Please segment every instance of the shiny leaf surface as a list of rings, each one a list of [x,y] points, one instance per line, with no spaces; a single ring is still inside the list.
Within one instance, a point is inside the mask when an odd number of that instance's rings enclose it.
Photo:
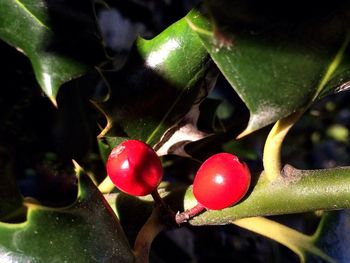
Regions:
[[[121,137],[142,140],[159,149],[176,130],[176,126],[182,121],[185,125],[189,121],[183,118],[195,102],[199,102],[205,97],[214,77],[205,80],[210,64],[206,51],[198,37],[188,26],[186,21],[182,19],[151,40],[138,39],[124,68],[117,72],[104,72],[110,89],[110,95],[108,100],[98,104],[107,117],[109,123],[100,136],[106,138],[110,142],[119,142]],[[175,127],[166,137],[162,138],[163,134],[169,129]],[[179,138],[177,142],[183,139]]]
[[[56,104],[56,96],[61,85],[66,82],[81,75],[93,64],[96,54],[101,54],[101,46],[96,38],[91,36],[96,35],[96,26],[94,25],[92,7],[91,3],[86,2],[78,7],[71,4],[63,5],[58,4],[53,1],[35,0],[3,0],[0,5],[0,38],[28,56],[32,64],[37,79],[42,89],[54,104]],[[94,53],[90,52],[94,49]]]

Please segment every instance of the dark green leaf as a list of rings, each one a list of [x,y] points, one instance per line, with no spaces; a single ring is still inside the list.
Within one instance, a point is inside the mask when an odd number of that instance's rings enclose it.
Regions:
[[[188,26],[186,21],[182,19],[151,40],[138,39],[125,66],[120,72],[104,72],[110,88],[110,96],[107,101],[99,105],[106,114],[108,121],[108,125],[101,135],[108,137],[110,142],[113,140],[119,142],[121,137],[138,139],[146,142],[159,149],[173,133],[191,121],[184,117],[190,110],[193,104],[198,103],[205,97],[213,81],[213,77],[206,79],[210,62],[206,51],[198,37]],[[162,139],[163,134],[167,131],[171,131]],[[179,138],[177,142],[183,139]]]
[[[154,207],[153,199],[149,196],[143,199],[121,193],[118,194],[118,195],[107,199],[112,206],[111,202],[113,203],[115,209],[118,213],[118,217],[123,228],[129,241],[129,243],[134,244],[136,237],[140,230],[147,220],[151,214]],[[132,207],[132,209],[129,208]]]
[[[55,105],[56,103],[56,98],[60,85],[83,74],[92,64],[97,62],[92,59],[83,59],[81,58],[91,57],[95,58],[95,54],[101,54],[101,46],[96,38],[96,26],[94,23],[94,16],[92,8],[92,4],[87,1],[81,5],[75,6],[71,4],[61,6],[53,1],[37,0],[5,0],[1,1],[0,16],[0,38],[24,53],[30,59],[38,82],[43,90]],[[76,21],[81,18],[84,21]]]
[[[344,14],[345,7],[338,5],[326,6],[322,5],[310,6],[305,7],[303,2],[287,1],[285,6],[276,1],[261,2],[252,0],[246,1],[242,0],[230,1],[223,0],[215,1],[207,0],[208,7],[211,12],[212,22],[203,15],[197,11],[193,11],[187,16],[187,20],[193,31],[199,35],[211,56],[221,71],[248,107],[251,114],[249,123],[244,134],[247,134],[289,115],[298,109],[309,105],[320,93],[324,88],[331,89],[339,86],[350,80],[349,70],[350,66],[347,49],[349,38],[347,31],[348,19]]]
[[[14,262],[124,262],[133,262],[133,255],[129,247],[123,232],[117,219],[101,194],[86,174],[81,171],[78,172],[79,178],[79,194],[75,203],[69,207],[58,209],[54,209],[31,204],[28,204],[28,213],[26,222],[19,224],[12,224],[0,223],[0,256],[3,261]]]

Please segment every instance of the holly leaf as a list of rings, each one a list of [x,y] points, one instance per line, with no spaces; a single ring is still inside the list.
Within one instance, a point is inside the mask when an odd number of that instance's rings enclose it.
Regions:
[[[26,203],[28,208],[27,219],[25,222],[17,224],[0,223],[0,256],[2,260],[13,262],[51,262],[55,261],[60,262],[111,262],[134,262],[133,255],[130,249],[118,220],[113,213],[110,207],[96,187],[87,175],[78,167],[79,191],[77,199],[71,206],[57,209]]]
[[[98,36],[98,31],[95,22],[92,2],[86,1],[80,1],[73,3],[63,0],[59,1],[31,0],[5,0],[1,2],[0,15],[0,38],[24,53],[30,60],[32,64],[36,78],[42,89],[52,102],[56,105],[56,96],[62,84],[72,79],[79,77],[100,59],[103,53],[101,42],[96,36]]]
[[[233,224],[237,225],[241,227],[259,234],[269,238],[282,244],[290,249],[299,256],[301,262],[312,262],[314,261],[309,261],[311,258],[315,260],[315,262],[322,262],[335,263],[335,258],[331,257],[323,250],[315,244],[313,242],[313,238],[298,231],[269,219],[261,217],[251,217],[234,221]]]
[[[211,68],[211,62],[204,47],[198,37],[188,26],[184,18],[172,25],[156,37],[150,40],[138,38],[126,64],[122,70],[115,72],[103,72],[110,91],[109,97],[105,102],[96,104],[105,115],[108,121],[106,128],[100,133],[100,138],[105,140],[113,148],[113,141],[117,143],[126,138],[139,139],[161,150],[161,154],[169,153],[169,149],[178,153],[183,152],[174,150],[173,146],[179,143],[196,140],[207,135],[197,131],[196,122],[198,114],[198,105],[206,96],[216,79],[216,73]],[[179,131],[186,128],[186,137]],[[175,133],[182,134],[175,138]],[[192,135],[187,134],[190,129]],[[172,138],[171,143],[166,144]]]
[[[313,237],[313,241],[316,245],[322,249],[329,255],[334,258],[336,262],[349,262],[350,258],[350,250],[349,252],[350,239],[348,234],[350,229],[350,214],[349,210],[338,211],[326,212],[322,217],[321,221],[317,230]],[[316,261],[310,256],[309,261],[311,262]]]
[[[193,31],[197,33],[220,70],[250,110],[250,118],[247,128],[240,136],[248,134],[289,115],[299,109],[307,106],[319,96],[326,86],[328,91],[340,86],[350,80],[349,70],[350,64],[347,48],[349,43],[348,28],[348,18],[343,11],[348,9],[340,4],[320,4],[313,1],[307,4],[299,1],[288,1],[282,5],[276,1],[261,2],[252,0],[246,1],[207,0],[206,3],[210,13],[210,19],[198,11],[192,11],[186,18]]]

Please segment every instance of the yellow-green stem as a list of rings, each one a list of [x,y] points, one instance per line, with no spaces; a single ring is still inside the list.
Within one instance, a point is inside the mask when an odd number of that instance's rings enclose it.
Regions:
[[[98,188],[100,191],[101,192],[104,194],[110,193],[114,188],[115,187],[113,183],[109,177],[108,175],[99,185]]]
[[[291,127],[292,127],[302,114],[305,111],[301,110],[292,114],[286,118],[280,120],[276,122],[269,134],[266,140],[263,154],[263,158],[264,172],[269,181],[273,181],[277,179],[280,175],[281,169],[281,150],[283,141]]]

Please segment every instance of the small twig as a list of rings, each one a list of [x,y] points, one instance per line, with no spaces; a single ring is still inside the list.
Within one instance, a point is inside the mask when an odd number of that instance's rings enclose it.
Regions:
[[[301,116],[305,110],[300,110],[295,112],[289,116],[278,121],[275,124],[269,133],[265,143],[263,154],[263,160],[264,172],[269,181],[273,182],[280,177],[281,171],[281,151],[283,142],[285,138],[289,131]]]
[[[178,213],[175,218],[176,223],[179,225],[186,222],[191,218],[197,215],[203,211],[204,209],[205,211],[205,207],[198,203],[197,204],[197,205],[181,213]]]
[[[198,203],[193,207],[181,213],[178,212],[176,215],[173,210],[168,206],[160,196],[157,190],[156,190],[151,194],[154,200],[155,204],[159,209],[162,223],[169,227],[178,226],[186,222],[191,218],[197,215],[202,212],[205,208],[205,207]]]

